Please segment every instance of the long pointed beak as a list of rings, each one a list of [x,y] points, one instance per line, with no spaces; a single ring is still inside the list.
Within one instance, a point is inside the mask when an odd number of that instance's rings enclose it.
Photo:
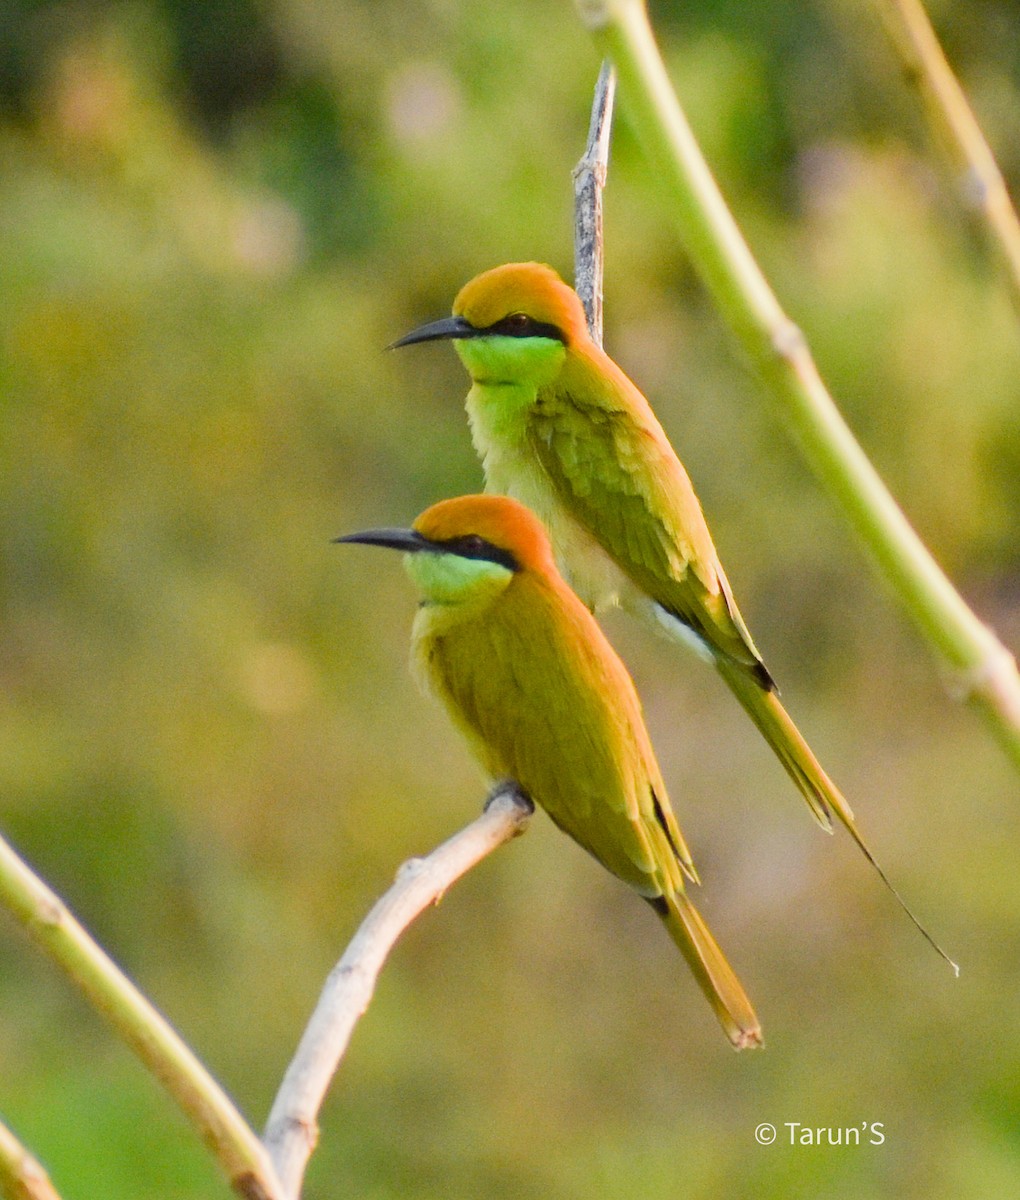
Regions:
[[[470,324],[464,317],[452,316],[423,325],[387,346],[388,350],[426,341],[445,339],[464,339],[478,336],[483,332]]]
[[[432,543],[413,529],[387,528],[380,528],[342,536],[334,539],[334,543],[347,543],[371,545],[394,549],[410,553],[425,551],[433,548]]]

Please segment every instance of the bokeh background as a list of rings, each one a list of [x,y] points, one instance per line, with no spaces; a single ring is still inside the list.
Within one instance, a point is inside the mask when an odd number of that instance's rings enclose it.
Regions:
[[[326,972],[401,860],[430,848],[478,812],[483,785],[441,713],[415,691],[404,666],[414,600],[396,558],[329,544],[342,531],[408,521],[433,500],[481,487],[461,406],[467,383],[449,345],[382,352],[416,323],[442,315],[466,278],[501,261],[537,257],[571,273],[571,170],[582,149],[597,58],[569,3],[432,0],[137,0],[56,4],[6,0],[0,9],[0,820],[7,835],[169,1016],[259,1127]],[[455,889],[400,942],[333,1089],[305,1194],[383,1200],[705,1200],[734,1196],[958,1199],[1014,1194],[1020,1174],[1020,815],[1017,778],[976,720],[947,699],[937,669],[796,454],[699,287],[624,121],[617,121],[607,202],[607,346],[647,392],[696,481],[744,612],[796,718],[850,798],[887,871],[964,968],[958,982],[922,942],[845,836],[821,837],[780,768],[715,676],[617,616],[606,624],[636,676],[671,791],[705,881],[700,902],[764,1018],[767,1051],[734,1056],[653,916],[542,819]],[[981,236],[964,213],[869,5],[840,0],[709,3],[651,6],[673,76],[732,205],[790,313],[803,325],[846,416],[925,538],[980,614],[1020,646],[1020,362],[1017,320]],[[9,920],[0,920],[0,1110],[71,1200],[226,1195],[226,1187],[165,1095]],[[933,13],[1009,179],[1020,179],[1020,15],[1010,2],[939,0]],[[882,1122],[883,1146],[790,1147],[785,1121],[833,1129]],[[757,1146],[755,1126],[777,1124],[778,1144]]]

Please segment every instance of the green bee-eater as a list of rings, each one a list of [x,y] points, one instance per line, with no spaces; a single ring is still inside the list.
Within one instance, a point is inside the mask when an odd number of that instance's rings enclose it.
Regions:
[[[685,891],[684,876],[697,877],[672,810],[631,678],[591,614],[559,575],[545,529],[530,511],[511,498],[487,495],[456,498],[431,507],[409,529],[375,529],[338,540],[400,549],[423,598],[413,627],[413,663],[419,679],[443,701],[491,780],[511,778],[571,837],[652,904],[683,954],[731,1042],[739,1049],[761,1044],[760,1026],[740,983]]]

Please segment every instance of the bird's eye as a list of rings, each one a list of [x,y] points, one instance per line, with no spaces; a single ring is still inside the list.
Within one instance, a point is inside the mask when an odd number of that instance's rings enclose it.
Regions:
[[[546,338],[566,343],[566,337],[558,327],[550,323],[544,323],[523,312],[516,312],[508,314],[483,332],[504,336],[522,338]]]
[[[466,559],[484,560],[498,564],[513,572],[520,570],[520,565],[511,551],[498,547],[476,533],[457,536],[441,544],[448,552]]]

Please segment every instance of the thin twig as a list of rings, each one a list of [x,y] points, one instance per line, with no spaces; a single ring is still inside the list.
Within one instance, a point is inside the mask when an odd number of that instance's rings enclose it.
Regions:
[[[1020,305],[1020,224],[1002,175],[965,94],[946,57],[921,0],[873,0],[878,4],[883,21],[903,65],[907,80],[920,90],[932,129],[958,173],[960,192],[965,203],[982,215],[1005,264],[1016,302]]]
[[[217,1083],[173,1029],[87,933],[56,894],[0,838],[0,905],[6,907],[40,948],[61,968],[166,1088],[183,1110],[225,1171],[235,1192],[247,1200],[283,1200],[283,1194],[263,1146]]]
[[[819,373],[802,332],[784,312],[743,237],[703,157],[666,73],[642,0],[574,0],[601,51],[613,60],[627,114],[650,160],[655,178],[667,188],[685,248],[723,316],[768,387],[766,392],[797,437],[803,455],[876,561],[915,625],[941,657],[951,677],[965,689],[966,699],[980,712],[1018,767],[1020,763],[1020,678],[1012,655],[971,611],[916,534],[842,418]]]
[[[10,1130],[0,1121],[0,1196],[5,1200],[61,1200],[44,1169],[25,1149]]]
[[[573,172],[575,208],[574,244],[575,260],[575,289],[583,302],[590,334],[600,347],[603,339],[603,288],[604,266],[603,197],[607,174],[615,88],[615,74],[609,61],[605,60],[601,67],[594,93],[588,137],[584,153]]]
[[[456,880],[501,845],[523,832],[534,809],[530,801],[514,784],[503,784],[493,791],[481,816],[424,858],[412,859],[402,866],[392,887],[373,907],[330,975],[285,1075],[269,1115],[264,1140],[289,1200],[299,1197],[303,1174],[318,1137],[317,1116],[327,1090],[346,1049],[356,1023],[368,1008],[381,967],[400,934],[429,905],[437,902]]]

